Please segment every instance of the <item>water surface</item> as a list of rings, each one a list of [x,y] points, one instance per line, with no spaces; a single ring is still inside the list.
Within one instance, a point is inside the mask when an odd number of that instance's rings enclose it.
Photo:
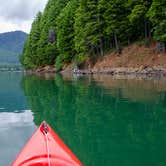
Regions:
[[[30,137],[36,128],[36,126],[33,121],[33,114],[31,110],[28,110],[29,107],[27,103],[26,98],[20,84],[22,78],[22,74],[21,73],[1,72],[0,73],[0,166],[10,166],[12,161],[13,161],[23,146]]]
[[[6,94],[6,104],[8,98],[15,102],[12,96],[15,94],[19,102],[8,107],[0,101],[0,106],[6,110],[0,110],[0,119],[4,119],[0,123],[0,131],[2,138],[0,148],[0,158],[2,150],[15,148],[11,147],[11,141],[15,140],[16,150],[11,152],[11,156],[7,150],[4,155],[6,160],[10,160],[23,145],[35,129],[44,120],[46,120],[82,162],[84,166],[145,166],[149,165],[154,166],[162,166],[166,165],[166,160],[165,156],[166,152],[166,82],[158,80],[131,80],[123,79],[117,80],[107,76],[80,77],[76,76],[62,76],[58,75],[52,76],[26,76],[11,74],[13,85],[8,93],[6,80],[9,84],[9,74],[4,74],[2,79],[4,83],[3,94]],[[14,132],[13,137],[10,137],[10,131]],[[5,126],[10,126],[10,129],[6,129]],[[5,139],[5,145],[3,142]]]

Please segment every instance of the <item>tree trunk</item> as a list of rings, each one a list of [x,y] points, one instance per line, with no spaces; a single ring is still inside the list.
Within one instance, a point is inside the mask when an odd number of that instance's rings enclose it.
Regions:
[[[131,44],[130,39],[128,36],[128,46]]]
[[[145,32],[145,47],[148,47],[151,39],[151,24],[149,20],[145,20],[144,30]]]
[[[119,56],[120,53],[120,48],[117,37],[116,33],[114,33],[114,38],[115,42],[116,52]]]
[[[148,21],[148,36],[150,42],[151,40],[151,23],[152,22]]]
[[[148,27],[147,23],[148,24],[146,19],[144,24],[144,28],[145,42],[145,47],[149,46],[148,45]]]
[[[92,50],[92,53],[94,57],[96,54],[96,49],[95,46]]]
[[[104,56],[103,45],[103,40],[101,38],[100,43],[100,55],[103,56]]]
[[[98,46],[96,46],[97,57],[99,54],[100,56],[100,51]]]
[[[110,43],[110,47],[111,49],[115,46],[112,45],[114,45],[112,41],[113,40],[109,41]]]

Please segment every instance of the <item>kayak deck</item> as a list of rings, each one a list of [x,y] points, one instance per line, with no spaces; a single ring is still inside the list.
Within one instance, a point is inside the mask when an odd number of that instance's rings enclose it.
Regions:
[[[16,159],[12,164],[12,166],[82,166],[81,162],[77,159],[77,158],[64,143],[60,138],[51,128],[46,122],[43,122],[24,147]]]

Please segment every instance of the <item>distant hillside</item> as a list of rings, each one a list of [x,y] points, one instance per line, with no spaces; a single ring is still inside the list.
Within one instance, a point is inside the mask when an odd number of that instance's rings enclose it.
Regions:
[[[14,31],[12,32],[0,33],[0,66],[11,65],[19,64],[18,56],[22,51],[24,43],[26,39],[27,35],[25,32],[19,31]]]

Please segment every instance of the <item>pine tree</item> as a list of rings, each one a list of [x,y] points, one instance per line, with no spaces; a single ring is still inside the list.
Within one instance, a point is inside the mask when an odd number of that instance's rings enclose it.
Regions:
[[[105,10],[104,17],[106,21],[106,26],[105,30],[108,36],[109,36],[114,39],[115,47],[116,47],[116,51],[119,55],[120,51],[120,44],[122,36],[127,29],[129,24],[128,25],[128,21],[127,16],[128,12],[125,5],[125,1],[121,0],[109,0],[107,1],[105,0]]]
[[[31,31],[29,36],[31,51],[31,61],[35,66],[39,65],[38,58],[39,55],[37,53],[38,44],[40,37],[40,30],[41,32],[40,27],[41,16],[42,16],[41,12],[39,12],[36,17],[32,24]]]
[[[103,19],[102,14],[103,14],[98,2],[99,1],[93,0],[80,0],[79,6],[76,12],[75,23],[75,48],[77,52],[76,60],[80,62],[81,62],[85,59],[87,55],[91,56],[102,55],[104,54],[104,32]]]
[[[78,4],[78,0],[71,0],[71,2],[70,0],[64,9],[63,9],[57,19],[57,25],[56,29],[57,33],[57,46],[59,53],[58,57],[57,58],[56,69],[60,69],[64,62],[65,63],[71,62],[75,54],[74,37],[74,22],[75,12],[77,8]],[[61,64],[59,67],[58,64],[61,63]]]
[[[24,47],[22,56],[20,57],[21,61],[22,64],[27,68],[33,68],[38,65],[38,53],[37,55],[38,42],[40,38],[40,26],[41,14],[42,16],[41,12],[39,12],[34,20],[32,24],[31,31],[27,39]]]
[[[67,4],[68,0],[49,0],[44,11],[41,22],[41,34],[38,49],[37,53],[41,56],[39,57],[40,65],[53,65],[55,62],[56,57],[60,54],[59,53],[57,47],[57,42],[56,44],[57,36],[56,28],[57,22],[57,18],[59,14]],[[50,39],[51,36],[51,41]]]
[[[166,51],[166,21],[165,2],[156,0],[130,0],[126,1],[120,0],[49,0],[43,13],[38,13],[32,24],[31,31],[24,46],[23,52],[20,57],[21,63],[27,68],[35,68],[39,66],[52,65],[56,64],[56,69],[61,69],[65,64],[74,62],[79,65],[89,57],[94,59],[94,56],[103,56],[108,51],[115,47],[117,53],[120,54],[121,48],[123,46],[139,39],[145,39],[145,45],[148,45],[152,34],[157,43],[158,51]]]
[[[84,54],[86,54],[86,50],[87,51],[85,46],[86,34],[84,32],[85,23],[87,20],[86,1],[87,0],[80,0],[79,2],[79,6],[76,12],[75,19],[74,29],[74,33],[75,49],[77,53],[76,60],[77,58],[79,62],[80,61],[83,59],[84,59]]]
[[[28,36],[25,42],[24,46],[23,51],[19,58],[20,58],[20,61],[24,68],[29,69],[27,68],[31,68],[31,64],[30,66],[31,62],[31,58],[30,60],[29,55],[31,55],[30,43],[29,36]]]
[[[154,36],[153,36],[156,41],[158,41],[157,46],[157,50],[163,52],[165,52],[166,50],[166,3],[163,1],[153,0],[153,2],[149,10],[147,15],[150,19],[153,25],[153,32]]]
[[[130,21],[133,25],[133,26],[139,30],[137,30],[138,32],[137,36],[139,36],[139,35],[140,31],[141,33],[140,35],[143,36],[144,34],[145,42],[145,46],[148,46],[151,36],[151,23],[146,14],[147,14],[148,11],[151,5],[152,1],[153,0],[142,0],[136,1],[138,0],[131,0],[127,3],[129,3],[132,9],[130,15],[128,17]]]

